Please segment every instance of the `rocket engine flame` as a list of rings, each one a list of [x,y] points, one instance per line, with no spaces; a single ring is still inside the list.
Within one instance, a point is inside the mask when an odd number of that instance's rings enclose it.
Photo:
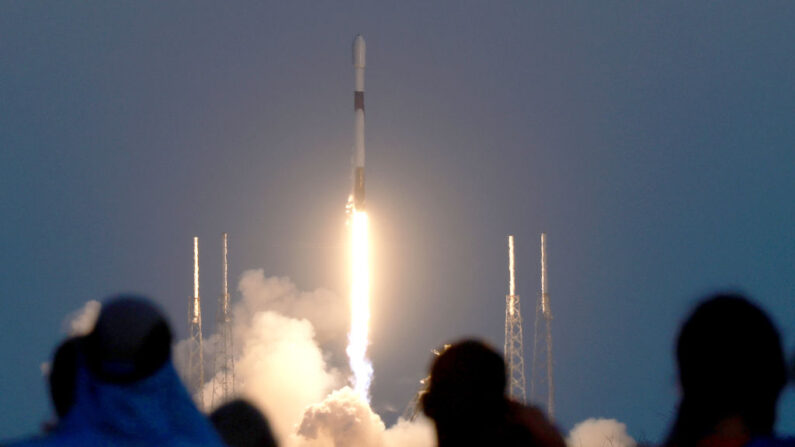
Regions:
[[[370,386],[373,374],[372,362],[367,358],[370,312],[370,305],[369,301],[370,291],[369,238],[367,213],[353,208],[351,216],[350,265],[351,273],[351,324],[346,351],[349,358],[350,366],[353,374],[352,383],[354,390],[369,403],[370,399]]]

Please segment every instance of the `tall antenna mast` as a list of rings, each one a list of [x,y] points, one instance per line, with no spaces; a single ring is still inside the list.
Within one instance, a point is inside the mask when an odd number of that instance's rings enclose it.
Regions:
[[[551,327],[552,315],[550,307],[548,288],[547,271],[546,234],[542,232],[541,237],[541,291],[536,308],[534,332],[533,365],[531,389],[531,399],[537,402],[546,401],[547,416],[552,420],[554,419],[554,392],[553,369],[552,342]],[[546,331],[542,336],[542,330]]]
[[[194,237],[194,293],[189,308],[189,324],[190,336],[188,362],[186,373],[188,378],[187,383],[189,391],[193,393],[196,404],[200,410],[204,411],[204,402],[202,389],[204,384],[203,348],[202,343],[202,330],[201,307],[199,293],[199,264],[198,237]]]
[[[507,364],[509,375],[508,391],[510,397],[523,403],[526,401],[526,394],[524,368],[522,320],[519,297],[516,293],[514,247],[514,235],[508,235],[509,263],[509,292],[506,299],[505,342],[504,353]]]
[[[216,379],[213,383],[212,407],[215,407],[229,400],[234,393],[235,381],[233,344],[231,326],[231,317],[228,287],[228,234],[223,232],[223,285],[222,293],[219,299],[219,306],[217,314],[217,330],[218,334],[215,358],[215,367]]]

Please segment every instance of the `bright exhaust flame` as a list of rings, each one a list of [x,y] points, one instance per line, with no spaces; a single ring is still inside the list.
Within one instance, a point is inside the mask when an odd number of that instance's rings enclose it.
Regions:
[[[368,338],[370,314],[369,298],[370,288],[368,217],[366,212],[359,211],[354,208],[351,215],[351,246],[350,258],[351,276],[351,324],[346,351],[349,358],[350,366],[353,373],[353,389],[369,403],[370,399],[370,388],[373,372],[373,367],[366,355],[368,344]]]

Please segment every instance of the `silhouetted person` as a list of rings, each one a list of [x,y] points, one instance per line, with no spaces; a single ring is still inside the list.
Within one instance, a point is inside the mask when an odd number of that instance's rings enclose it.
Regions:
[[[217,409],[210,415],[210,419],[225,443],[231,447],[277,447],[277,443],[274,437],[268,422],[262,413],[250,403],[241,399],[237,399],[223,405]]]
[[[765,313],[740,295],[716,295],[701,303],[683,325],[677,341],[676,354],[682,395],[675,421],[666,442],[669,447],[738,447],[750,443],[762,445],[781,442],[773,439],[777,400],[786,380],[786,367],[778,331]]]
[[[49,389],[52,402],[58,420],[63,419],[74,404],[76,379],[78,364],[79,346],[80,338],[74,337],[67,339],[58,346],[53,357],[48,376]],[[48,431],[54,429],[58,421],[46,427]]]
[[[75,371],[72,407],[64,406],[65,412],[54,431],[45,437],[26,442],[21,445],[62,446],[87,446],[91,445],[114,446],[222,446],[221,440],[209,422],[196,408],[177,375],[171,361],[171,331],[164,317],[152,303],[141,297],[121,296],[105,302],[92,332],[77,341],[77,359]],[[61,396],[60,386],[68,387],[68,381],[59,381],[54,392]]]
[[[435,423],[439,447],[468,445],[493,446],[565,447],[564,440],[538,409],[526,407],[511,400],[506,396],[506,370],[502,356],[485,344],[474,340],[466,340],[451,345],[435,359],[431,367],[429,389],[421,399],[423,410]]]

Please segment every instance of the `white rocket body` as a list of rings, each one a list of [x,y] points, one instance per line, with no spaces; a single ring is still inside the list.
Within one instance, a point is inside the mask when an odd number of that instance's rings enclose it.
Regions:
[[[353,203],[355,208],[360,210],[364,209],[365,197],[364,177],[365,157],[365,145],[364,128],[365,124],[364,101],[365,49],[365,43],[364,39],[361,35],[357,35],[354,40],[353,45],[353,62],[355,73],[354,106],[355,115],[354,136],[354,172]]]

